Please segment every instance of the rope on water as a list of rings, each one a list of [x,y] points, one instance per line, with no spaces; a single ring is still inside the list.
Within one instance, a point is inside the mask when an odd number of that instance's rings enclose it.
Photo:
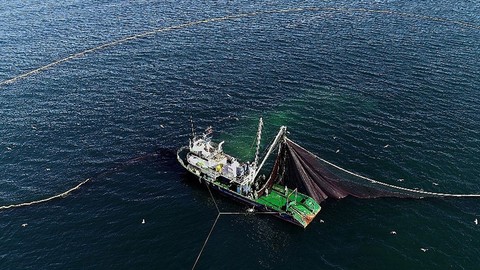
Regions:
[[[219,213],[218,213],[216,218],[204,243],[198,255],[192,268],[192,270],[195,269],[196,266],[200,258],[207,243],[214,229],[221,214]]]
[[[0,211],[9,209],[35,205],[38,204],[47,202],[51,201],[55,199],[63,198],[67,196],[74,191],[79,189],[86,184],[92,180],[92,179],[107,175],[107,174],[116,172],[121,169],[144,160],[150,157],[157,157],[163,155],[167,155],[171,153],[171,149],[163,148],[151,153],[149,153],[138,156],[122,162],[103,171],[97,174],[93,177],[88,178],[81,182],[75,186],[61,193],[54,195],[50,197],[38,200],[33,201],[14,204],[0,206]]]
[[[29,206],[46,202],[59,198],[63,198],[65,197],[72,192],[78,189],[85,184],[91,180],[91,178],[87,178],[87,179],[83,181],[74,187],[62,193],[43,199],[34,201],[16,204],[13,204],[4,206],[0,206],[0,210],[4,210],[12,208],[16,208],[20,207]]]
[[[220,216],[225,215],[247,215],[268,214],[279,214],[276,212],[251,212],[253,213],[245,212],[223,212],[220,210],[207,181],[204,181],[205,184],[213,201],[217,211],[217,215],[215,220],[212,226],[198,255],[193,265],[192,270],[195,269],[196,266],[204,250],[215,227]]]
[[[213,231],[213,230],[216,225],[218,220],[221,215],[219,208],[213,195],[210,189],[209,185],[205,179],[204,181],[205,185],[206,185],[210,195],[215,205],[217,211],[217,215],[215,220],[206,239],[205,240],[203,245],[193,265],[192,270],[195,269],[196,266],[199,260],[208,241]]]
[[[310,11],[311,12],[327,11],[334,12],[359,12],[377,14],[386,14],[432,21],[457,25],[461,27],[470,28],[480,30],[480,26],[472,23],[444,18],[411,13],[402,12],[390,10],[380,10],[360,8],[312,7],[300,7],[296,8],[258,11],[249,13],[243,13],[230,15],[219,17],[204,19],[156,29],[129,36],[93,47],[89,49],[68,56],[40,67],[0,82],[0,86],[2,86],[16,82],[18,80],[26,78],[37,73],[41,72],[65,62],[82,57],[87,54],[145,37],[154,35],[158,33],[182,29],[197,25],[245,18],[249,17],[253,17],[261,15],[289,13]]]
[[[215,200],[210,188],[207,182],[205,180],[205,183],[212,199],[215,205],[216,209],[219,215],[221,212],[216,202],[216,200]]]

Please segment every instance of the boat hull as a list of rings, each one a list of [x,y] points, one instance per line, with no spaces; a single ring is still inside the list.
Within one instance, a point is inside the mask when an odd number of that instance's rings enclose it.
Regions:
[[[290,215],[286,213],[279,212],[266,206],[249,199],[243,196],[241,196],[236,193],[207,181],[203,182],[208,185],[214,190],[226,197],[230,198],[240,203],[253,208],[258,212],[268,213],[276,217],[294,224],[305,228],[306,226],[300,223]]]
[[[181,148],[177,154],[177,158],[179,162],[191,175],[199,180],[203,184],[207,185],[207,187],[226,197],[232,199],[237,202],[247,206],[250,208],[254,208],[256,212],[268,213],[271,215],[283,220],[301,227],[306,228],[309,222],[307,224],[303,224],[296,220],[293,216],[286,212],[280,212],[274,209],[262,204],[255,201],[247,197],[241,195],[229,189],[223,187],[219,185],[214,182],[215,179],[209,178],[207,176],[203,176],[197,172],[192,170],[186,165],[187,163],[186,159],[181,156],[181,152],[186,150],[186,148]]]

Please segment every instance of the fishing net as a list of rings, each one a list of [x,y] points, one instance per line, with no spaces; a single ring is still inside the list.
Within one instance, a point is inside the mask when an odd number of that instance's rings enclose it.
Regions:
[[[285,142],[280,146],[281,148],[277,157],[276,163],[281,164],[271,173],[275,172],[276,180],[292,188],[298,188],[299,191],[306,194],[315,199],[319,203],[329,198],[341,199],[349,195],[358,198],[373,198],[386,197],[409,198],[438,197],[478,197],[478,194],[455,194],[437,193],[405,188],[377,181],[354,173],[346,170],[316,156],[287,138]]]

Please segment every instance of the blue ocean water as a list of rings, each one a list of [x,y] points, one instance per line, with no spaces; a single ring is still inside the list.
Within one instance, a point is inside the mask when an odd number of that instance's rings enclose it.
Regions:
[[[58,194],[91,177],[92,181],[67,197],[39,205],[0,211],[0,269],[191,269],[217,213],[207,191],[187,178],[171,151],[187,143],[191,116],[199,128],[214,126],[216,139],[225,141],[225,151],[250,159],[258,118],[264,116],[266,143],[282,124],[288,126],[291,138],[316,154],[354,172],[393,184],[437,192],[480,193],[480,65],[480,5],[471,1],[262,1],[218,1],[214,2],[180,1],[10,1],[0,6],[0,82],[80,52],[132,35],[173,26],[182,26],[99,49],[0,87],[0,205],[28,202]],[[480,216],[478,199],[385,199],[363,200],[349,198],[325,203],[319,217],[305,230],[266,216],[221,216],[196,269],[425,269],[478,269],[480,228],[473,221]],[[220,208],[244,211],[243,207],[217,197]]]

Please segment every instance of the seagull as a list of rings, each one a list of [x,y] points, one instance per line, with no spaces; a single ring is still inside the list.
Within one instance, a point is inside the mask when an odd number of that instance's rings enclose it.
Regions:
[[[142,224],[145,224],[146,223],[145,219],[142,219]]]
[[[20,226],[25,227],[29,224],[25,223],[24,223]]]
[[[228,98],[229,97],[233,97],[231,95],[227,93]]]
[[[428,251],[428,248],[420,248],[420,250],[424,252]]]
[[[248,208],[247,211],[249,213],[253,213],[255,210],[253,207],[252,208]]]
[[[164,128],[164,125],[162,124],[159,126],[162,128]]]
[[[405,180],[402,178],[401,178],[396,181],[402,182]]]
[[[432,184],[436,186],[438,186],[440,184],[433,182]]]
[[[475,224],[478,225],[478,220],[477,217],[474,221]]]
[[[10,151],[13,149],[10,147],[6,147],[7,150]]]
[[[321,219],[320,218],[320,223],[325,223],[325,221]]]
[[[333,136],[334,141],[336,139],[338,138],[335,136]]]
[[[338,149],[337,148],[336,153],[339,153],[340,151],[340,149]]]
[[[391,231],[390,234],[392,235],[396,235],[398,233],[395,231]]]
[[[50,168],[46,168],[46,171],[50,171],[51,169]]]
[[[36,126],[32,125],[31,124],[32,129],[36,130],[38,128]]]
[[[387,144],[383,147],[386,148],[390,146],[391,145]]]

